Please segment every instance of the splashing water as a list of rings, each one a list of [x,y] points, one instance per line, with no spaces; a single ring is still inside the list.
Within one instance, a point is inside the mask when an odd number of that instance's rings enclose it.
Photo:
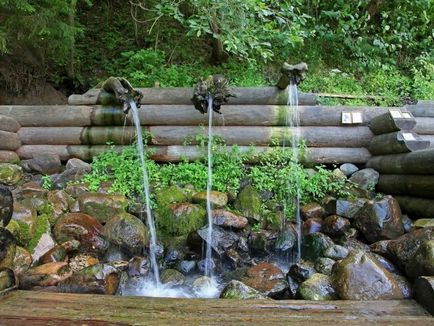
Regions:
[[[134,125],[136,129],[137,141],[137,149],[141,163],[143,178],[143,187],[145,196],[145,200],[147,217],[147,224],[150,234],[150,239],[149,252],[154,280],[156,287],[160,286],[159,270],[156,257],[157,239],[154,220],[152,215],[151,208],[149,184],[149,180],[146,165],[145,166],[144,148],[142,134],[142,129],[140,121],[136,104],[133,100],[128,103],[130,104]]]
[[[208,114],[209,118],[208,123],[208,146],[207,150],[208,168],[207,196],[206,206],[208,221],[208,225],[206,247],[205,270],[205,276],[212,277],[213,271],[212,253],[212,249],[211,245],[212,241],[213,223],[212,218],[211,201],[212,179],[212,123],[212,111],[213,99],[210,94],[208,97]]]

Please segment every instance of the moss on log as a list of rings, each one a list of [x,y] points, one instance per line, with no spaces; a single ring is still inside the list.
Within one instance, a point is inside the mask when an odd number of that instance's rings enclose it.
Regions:
[[[401,195],[418,196],[428,198],[434,198],[434,175],[409,175],[381,174],[377,186],[377,190],[384,193],[395,195]]]
[[[401,154],[386,155],[373,157],[368,161],[367,166],[385,174],[434,174],[434,149],[429,149]]]
[[[407,196],[394,196],[398,202],[400,206],[403,213],[407,214],[414,219],[427,218],[432,218],[434,215],[434,199],[423,198]]]
[[[419,136],[413,132],[407,132],[399,131],[396,132],[380,135],[373,137],[369,145],[368,149],[372,155],[382,155],[402,153],[425,149],[430,146],[430,141],[424,140]]]
[[[390,110],[385,113],[372,119],[369,124],[371,131],[376,135],[389,133],[401,130],[411,130],[415,127],[416,123],[415,118],[411,116],[411,114],[407,112],[402,112],[407,114],[402,116],[401,110]],[[395,117],[395,112],[397,114]]]

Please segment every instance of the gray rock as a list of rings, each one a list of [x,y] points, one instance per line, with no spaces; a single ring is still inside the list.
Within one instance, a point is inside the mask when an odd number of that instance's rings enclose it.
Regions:
[[[385,269],[391,273],[396,274],[400,274],[399,270],[397,268],[391,261],[380,255],[376,253],[372,253],[372,254]]]
[[[91,170],[91,165],[88,163],[81,160],[77,158],[72,158],[68,160],[66,164],[66,168],[67,170],[76,169],[80,170],[86,173],[89,173]]]
[[[172,287],[175,286],[180,286],[184,284],[185,280],[185,276],[181,273],[178,271],[174,269],[167,269],[162,271],[161,276],[161,283]]]
[[[192,260],[184,260],[180,262],[177,269],[185,275],[190,274],[196,270],[196,261]]]
[[[308,279],[314,274],[316,273],[316,271],[312,262],[305,261],[301,261],[303,262],[296,263],[291,266],[289,270],[287,275],[299,282],[302,282]]]
[[[288,225],[278,236],[275,243],[275,250],[281,253],[289,252],[294,246],[297,242],[297,233],[295,229],[292,225]]]
[[[379,177],[379,173],[375,170],[370,168],[366,168],[353,173],[349,180],[354,183],[358,184],[360,188],[361,188],[365,190],[374,190],[376,185],[377,185]]]
[[[332,269],[336,261],[330,258],[321,257],[320,259],[319,257],[315,263],[315,270],[322,274],[329,275],[329,277],[332,273]]]
[[[349,177],[350,176],[354,173],[358,171],[359,169],[356,165],[349,163],[343,163],[339,168],[345,175],[345,176]]]
[[[405,300],[406,299],[411,299],[413,295],[413,291],[411,283],[407,280],[404,276],[396,274],[392,274],[395,279],[395,280],[398,285]]]
[[[352,200],[348,200],[340,199],[336,201],[336,205],[335,214],[349,219],[353,219],[365,204],[367,200],[365,199],[360,198],[358,199]]]
[[[349,250],[342,246],[338,245],[335,245],[328,247],[324,253],[324,256],[335,260],[339,260],[343,259],[347,257],[349,253]]]
[[[236,299],[240,300],[253,299],[266,299],[267,297],[262,294],[258,291],[248,286],[241,282],[236,280],[232,280],[226,285],[221,294],[219,298],[226,299]]]
[[[211,244],[210,244],[212,248],[217,254],[221,255],[227,250],[232,247],[236,245],[239,240],[239,236],[236,233],[229,230],[226,230],[217,226],[213,226],[213,236],[211,240]],[[207,225],[197,231],[197,233],[203,241],[208,242],[208,230]]]
[[[419,247],[415,253],[410,259],[406,265],[406,271],[407,275],[411,278],[416,278],[420,276],[434,276],[434,239],[432,240],[427,240],[422,243]]]
[[[302,283],[299,288],[299,292],[302,299],[307,300],[321,301],[330,300],[337,300],[338,296],[333,286],[332,281],[329,276],[318,273],[314,273],[312,277]]]
[[[303,240],[302,247],[302,254],[305,259],[309,259],[314,261],[318,258],[324,256],[324,253],[328,247],[332,246],[334,243],[332,239],[323,233],[317,232],[318,233],[313,233],[305,236]]]
[[[332,237],[336,237],[339,236],[344,235],[347,230],[351,227],[351,224],[349,220],[343,217],[336,215],[330,215],[324,220],[323,227],[323,232],[328,235]]]
[[[34,171],[41,174],[45,175],[49,175],[61,172],[62,166],[59,155],[51,155],[47,154],[39,155],[33,155],[33,158],[29,160],[25,160],[21,161],[22,167],[26,170]]]
[[[409,215],[402,214],[401,220],[403,225],[404,231],[406,233],[408,233],[412,231],[413,227],[413,221],[407,216]]]

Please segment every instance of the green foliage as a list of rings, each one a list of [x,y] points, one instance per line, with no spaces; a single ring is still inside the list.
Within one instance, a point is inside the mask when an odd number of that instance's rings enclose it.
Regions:
[[[45,175],[41,177],[42,184],[42,188],[47,190],[51,190],[53,185],[52,182],[52,181],[49,175]]]

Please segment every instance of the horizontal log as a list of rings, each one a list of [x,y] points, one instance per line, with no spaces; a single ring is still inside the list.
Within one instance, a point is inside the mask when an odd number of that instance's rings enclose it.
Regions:
[[[84,126],[91,125],[91,114],[92,108],[87,106],[75,106],[73,107],[65,105],[29,106],[23,105],[0,105],[0,114],[12,117],[22,126],[33,126],[37,127],[58,126]]]
[[[297,128],[277,127],[213,127],[213,135],[218,136],[225,140],[227,144],[250,145],[261,145],[284,144],[291,145],[293,134],[298,135],[300,141],[305,141],[307,146],[312,147],[367,147],[373,135],[368,127],[301,127]],[[190,140],[193,145],[197,143],[196,137],[201,134],[205,136],[207,133],[207,128],[184,126],[152,126],[148,128],[153,138],[151,143],[157,145],[181,145]]]
[[[420,101],[415,105],[407,105],[405,108],[412,113],[414,117],[429,117],[434,118],[434,101]]]
[[[397,175],[381,174],[377,186],[377,190],[383,193],[395,195],[404,195],[428,198],[434,198],[434,175]]]
[[[425,149],[430,146],[430,141],[424,140],[414,132],[406,132],[400,131],[381,135],[374,136],[371,141],[368,148],[371,154],[376,155],[382,155],[402,153]]]
[[[0,115],[0,130],[5,131],[11,132],[15,132],[20,128],[20,124],[13,118],[9,116],[5,115]]]
[[[280,90],[276,87],[250,87],[248,88],[236,87],[232,89],[236,97],[229,100],[229,104],[279,104],[283,105],[287,104],[288,96],[286,90]],[[193,93],[193,88],[180,88],[137,88],[143,93],[142,104],[191,104],[191,100]],[[68,104],[75,105],[114,104],[114,99],[113,95],[99,89],[92,89],[81,95],[71,95],[68,99]],[[317,95],[308,93],[299,93],[299,105],[313,105],[317,104]]]
[[[430,146],[428,147],[433,148],[434,148],[434,135],[420,135],[420,138],[426,141],[429,141],[430,142]]]
[[[376,170],[381,173],[388,174],[434,174],[434,149],[427,149],[424,150],[401,154],[397,154],[373,157],[368,161],[367,166]]]
[[[421,134],[434,135],[434,116],[433,118],[427,117],[419,117],[415,119],[417,123],[413,131],[419,133],[417,134]]]
[[[408,111],[396,110],[388,110],[387,112],[381,115],[374,118],[369,122],[369,126],[372,132],[377,135],[389,133],[401,130],[412,130],[416,124],[416,120],[411,115]],[[394,112],[398,112],[398,116],[395,116]],[[404,116],[401,112],[406,114]]]
[[[428,218],[432,218],[434,215],[434,199],[423,198],[407,196],[394,196],[398,202],[401,208],[402,212],[409,215],[413,219]]]
[[[16,133],[9,132],[0,130],[0,150],[9,150],[13,151],[17,149],[21,146],[21,143],[19,137]]]
[[[121,146],[95,145],[96,146],[73,145],[23,145],[17,152],[21,159],[31,159],[34,155],[43,153],[50,154],[56,154],[64,161],[74,157],[89,161],[94,157],[113,148],[119,152],[125,147]],[[363,164],[367,162],[371,156],[365,148],[307,148],[302,154],[300,159],[301,163],[310,164],[314,163],[335,164],[348,162],[352,163]],[[205,157],[206,153],[206,149],[195,146],[148,146],[147,149],[151,151],[151,158],[159,162],[178,162],[187,159],[191,161]],[[255,161],[255,157],[254,153],[259,153],[270,150],[270,147],[263,147],[239,146],[240,153],[249,153],[253,156],[249,159],[250,163]]]
[[[0,163],[16,163],[20,161],[20,160],[16,152],[14,151],[4,151],[0,150]]]

